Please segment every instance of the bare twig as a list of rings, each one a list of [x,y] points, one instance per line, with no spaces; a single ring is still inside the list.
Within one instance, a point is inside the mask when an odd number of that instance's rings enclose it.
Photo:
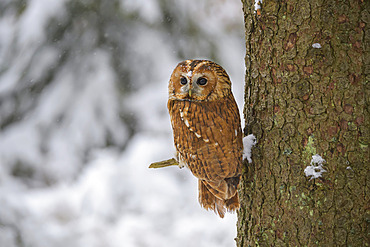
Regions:
[[[161,168],[171,166],[179,166],[179,163],[175,160],[177,159],[171,158],[173,159],[170,159],[158,162],[155,162],[150,165],[149,168]]]

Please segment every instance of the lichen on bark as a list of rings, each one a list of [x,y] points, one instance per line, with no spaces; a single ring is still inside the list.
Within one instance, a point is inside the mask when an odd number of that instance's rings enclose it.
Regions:
[[[368,238],[370,215],[368,207],[369,203],[369,119],[369,48],[370,2],[366,1],[307,0],[263,1],[261,12],[255,12],[253,0],[242,0],[245,24],[246,44],[246,78],[244,115],[246,120],[245,134],[255,134],[259,143],[253,150],[253,163],[246,165],[240,187],[241,208],[238,214],[238,226],[237,246],[368,246]],[[326,160],[325,167],[327,171],[319,178],[311,179],[305,176],[304,171],[316,153]]]

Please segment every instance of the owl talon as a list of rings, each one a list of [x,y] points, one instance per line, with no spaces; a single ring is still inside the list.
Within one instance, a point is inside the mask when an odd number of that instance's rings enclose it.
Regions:
[[[177,159],[171,158],[173,159],[170,159],[158,162],[155,162],[150,165],[149,168],[162,168],[170,166],[180,166],[178,167],[182,168],[176,160]]]

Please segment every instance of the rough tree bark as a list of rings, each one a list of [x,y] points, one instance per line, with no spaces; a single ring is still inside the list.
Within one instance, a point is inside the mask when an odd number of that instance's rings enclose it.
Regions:
[[[245,19],[246,41],[246,91],[244,112],[246,121],[245,134],[253,133],[257,138],[258,143],[253,150],[252,155],[253,163],[245,166],[240,187],[241,208],[238,214],[238,227],[237,246],[369,246],[369,206],[369,74],[370,68],[369,39],[369,21],[370,1],[364,0],[263,0],[261,12],[254,11],[254,0],[242,0]],[[312,158],[316,153],[326,160],[323,176],[312,180],[305,176],[304,169],[309,166]]]

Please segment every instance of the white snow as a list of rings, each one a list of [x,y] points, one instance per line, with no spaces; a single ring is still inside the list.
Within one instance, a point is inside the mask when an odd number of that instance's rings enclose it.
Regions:
[[[320,155],[316,154],[313,157],[312,155],[311,165],[306,167],[304,171],[306,176],[309,177],[309,176],[311,177],[310,180],[314,179],[312,178],[317,178],[321,177],[323,172],[327,172],[326,171],[323,167],[323,163],[325,163],[325,161]]]
[[[255,0],[255,5],[254,3],[255,11],[257,11],[259,9],[261,9],[261,6],[262,0]]]
[[[252,163],[251,154],[252,154],[251,151],[252,147],[257,144],[256,138],[253,134],[249,134],[249,135],[243,138],[243,147],[244,145],[243,159],[247,158],[248,162],[248,163]]]
[[[315,43],[311,45],[313,46],[312,47],[317,49],[321,48],[321,44],[319,43]]]
[[[161,18],[161,10],[159,7],[159,2],[156,0],[121,0],[122,8],[134,13],[139,13],[140,17],[153,24]]]
[[[236,100],[241,111],[243,105],[244,71],[244,43],[243,16],[240,2],[217,0],[208,1],[182,0],[174,2],[165,12],[159,0],[123,0],[116,6],[121,9],[105,20],[99,20],[105,16],[91,11],[82,0],[30,0],[20,1],[24,6],[12,7],[18,4],[10,0],[1,2],[5,7],[0,18],[0,122],[1,126],[0,133],[0,246],[15,247],[20,245],[37,247],[124,246],[174,246],[178,247],[193,246],[234,246],[236,233],[236,214],[227,214],[223,220],[213,213],[202,209],[198,202],[197,180],[188,170],[175,167],[159,169],[147,169],[150,163],[173,157],[174,147],[169,115],[166,106],[168,94],[167,87],[172,70],[181,60],[195,58],[212,59],[213,54],[230,75]],[[202,24],[195,28],[201,35],[190,37],[182,24],[189,23],[190,17],[193,24]],[[167,22],[163,12],[179,18],[176,28],[169,30],[165,28],[173,22]],[[69,13],[70,8],[75,5],[87,12],[79,15]],[[99,31],[91,20],[95,20],[106,33],[97,39]],[[56,36],[59,40],[48,40],[56,27],[61,27]],[[31,88],[48,77],[46,84],[35,91]],[[11,114],[16,114],[10,125],[3,123]],[[63,34],[64,26],[69,21],[73,24]],[[117,67],[123,71],[129,71],[129,75],[118,74]],[[116,35],[118,40],[105,41]],[[102,7],[110,6],[96,4],[94,0],[90,3]],[[65,54],[62,61],[57,60]]]

